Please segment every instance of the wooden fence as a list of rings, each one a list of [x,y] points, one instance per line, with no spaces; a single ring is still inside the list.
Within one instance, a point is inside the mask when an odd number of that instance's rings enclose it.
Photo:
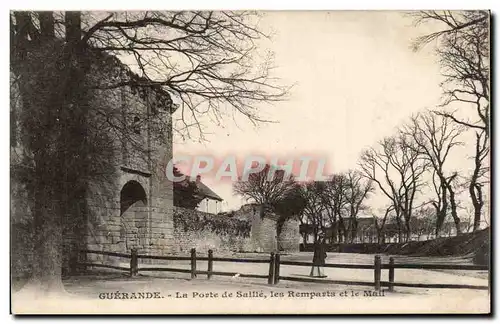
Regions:
[[[395,287],[436,288],[446,288],[469,289],[489,290],[489,286],[457,284],[407,283],[395,282],[395,269],[455,270],[489,270],[488,266],[478,265],[432,264],[394,264],[394,258],[390,256],[388,264],[382,264],[380,255],[374,256],[374,265],[360,264],[336,264],[326,263],[321,267],[330,268],[340,268],[373,270],[373,281],[355,281],[322,279],[285,276],[280,275],[280,266],[296,266],[313,267],[313,262],[282,261],[279,253],[270,253],[269,259],[234,258],[214,257],[213,251],[209,249],[207,257],[198,257],[195,249],[191,249],[191,256],[164,256],[142,255],[132,248],[131,254],[90,250],[82,250],[81,254],[97,254],[130,259],[130,267],[124,267],[79,261],[78,266],[82,270],[88,267],[97,267],[114,269],[128,272],[131,277],[136,276],[141,272],[171,272],[190,273],[192,279],[196,279],[198,275],[206,275],[208,280],[215,276],[237,276],[245,278],[252,278],[267,279],[268,285],[277,285],[281,280],[330,284],[338,284],[372,286],[376,291],[380,291],[383,287],[387,287],[389,291],[393,291]],[[264,274],[248,274],[236,272],[213,271],[213,262],[258,263],[269,264],[268,272]],[[163,267],[139,267],[139,259],[170,260],[190,260],[190,269]],[[207,261],[207,270],[198,270],[196,261]],[[388,270],[388,281],[381,281],[382,273],[384,269]],[[87,260],[86,256],[81,256],[80,260]]]

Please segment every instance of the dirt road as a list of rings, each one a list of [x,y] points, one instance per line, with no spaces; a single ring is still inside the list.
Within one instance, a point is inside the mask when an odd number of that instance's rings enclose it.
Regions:
[[[31,311],[81,313],[177,313],[181,314],[204,313],[234,314],[243,313],[287,313],[291,314],[306,313],[350,314],[355,313],[410,313],[414,312],[433,313],[465,312],[484,313],[489,311],[490,299],[488,291],[465,289],[396,288],[395,292],[375,293],[371,285],[364,286],[292,282],[283,280],[277,286],[269,286],[266,279],[237,278],[216,276],[207,281],[206,275],[200,275],[193,281],[188,273],[157,273],[143,272],[140,276],[132,279],[116,273],[109,274],[104,277],[92,276],[73,277],[64,281],[67,294],[33,302],[29,295],[13,294],[13,304],[19,312]],[[458,283],[480,285],[488,285],[487,279],[475,276],[416,269],[397,269],[395,281],[411,283]],[[327,279],[338,280],[373,281],[373,270],[325,268]],[[215,262],[213,270],[240,273],[268,274],[268,264]],[[373,264],[373,255],[329,253],[327,263]],[[292,266],[281,266],[281,276],[307,277],[310,269],[306,267]],[[398,257],[396,262],[429,263],[467,263],[467,260],[440,260],[436,258],[412,259]],[[309,261],[313,256],[309,253],[282,255],[282,260]],[[189,261],[168,262],[168,266],[189,269]],[[266,254],[244,254],[245,258],[268,258]],[[207,262],[197,262],[198,269],[206,270]],[[387,280],[387,270],[383,270],[382,280]],[[388,262],[388,256],[383,256],[383,263]],[[142,298],[146,292],[151,298]]]

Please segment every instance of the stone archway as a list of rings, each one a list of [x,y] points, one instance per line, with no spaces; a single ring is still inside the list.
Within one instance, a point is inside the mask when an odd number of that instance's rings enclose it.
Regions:
[[[124,252],[130,252],[130,249],[135,248],[141,250],[146,246],[148,214],[147,200],[147,196],[145,191],[141,184],[135,180],[131,180],[124,185],[120,193],[120,249]]]

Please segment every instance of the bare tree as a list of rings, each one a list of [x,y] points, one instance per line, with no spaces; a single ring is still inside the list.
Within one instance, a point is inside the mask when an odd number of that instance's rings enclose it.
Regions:
[[[424,183],[422,177],[426,169],[426,164],[420,158],[418,153],[411,149],[411,139],[401,133],[396,136],[391,137],[387,137],[380,141],[377,148],[371,148],[363,152],[359,164],[365,177],[375,182],[394,207],[395,217],[399,229],[398,238],[402,242],[402,234],[401,229],[404,224],[406,241],[411,233],[411,220],[414,204],[416,194]]]
[[[347,181],[347,189],[344,193],[347,203],[346,207],[348,210],[349,227],[347,231],[349,234],[351,244],[357,236],[358,222],[357,218],[360,210],[364,209],[363,203],[370,193],[374,191],[373,181],[369,179],[367,180],[359,171],[349,170],[346,175]]]
[[[433,112],[423,114],[418,114],[412,117],[410,123],[402,127],[404,133],[412,137],[414,145],[413,149],[420,154],[424,159],[428,161],[432,169],[432,182],[436,197],[432,202],[437,212],[436,235],[440,232],[449,207],[458,233],[460,233],[460,219],[457,213],[457,203],[455,197],[456,193],[452,183],[457,178],[458,173],[454,171],[450,173],[445,170],[445,163],[452,148],[464,144],[458,139],[464,130],[464,126],[454,123],[449,119]]]
[[[33,282],[40,286],[38,290],[46,292],[61,288],[61,270],[62,218],[72,206],[72,200],[85,194],[85,185],[91,177],[103,179],[110,167],[108,162],[113,161],[112,147],[116,140],[128,142],[147,156],[149,152],[137,137],[129,122],[118,118],[116,111],[101,109],[114,89],[123,88],[150,96],[153,90],[169,100],[161,104],[167,111],[149,115],[157,141],[171,142],[172,136],[167,136],[172,125],[164,115],[172,112],[172,96],[179,106],[179,117],[173,128],[182,136],[192,136],[191,129],[196,129],[203,138],[203,118],[220,123],[223,116],[241,114],[254,123],[264,121],[258,114],[258,104],[283,100],[287,89],[278,85],[272,75],[272,55],[265,55],[262,64],[256,64],[253,56],[257,51],[257,41],[268,36],[258,29],[258,16],[251,12],[110,12],[106,13],[84,12],[18,12],[10,13],[11,55],[11,91],[20,97],[23,115],[19,123],[23,126],[22,145],[27,168],[14,168],[15,178],[25,180],[24,185],[32,190],[36,243]]]
[[[479,230],[482,212],[485,204],[485,193],[483,189],[489,182],[489,166],[485,165],[485,161],[489,155],[490,148],[489,145],[489,140],[486,131],[482,131],[480,132],[476,132],[476,143],[474,159],[474,168],[469,184],[469,192],[473,205],[475,209],[474,214],[474,224],[473,229],[474,231]]]
[[[422,11],[414,14],[416,25],[428,22],[439,22],[443,25],[443,29],[428,35],[421,36],[415,40],[414,45],[415,50],[433,41],[437,41],[437,50],[445,79],[442,84],[445,97],[444,107],[454,102],[463,103],[476,109],[478,121],[461,120],[452,113],[441,112],[441,114],[467,127],[486,131],[489,135],[489,106],[490,94],[489,75],[490,71],[489,56],[489,11],[462,11],[458,12],[446,11]]]
[[[428,167],[428,163],[421,159],[420,155],[412,149],[413,144],[413,139],[400,132],[399,137],[399,141],[400,159],[397,153],[391,163],[400,176],[400,193],[402,198],[400,202],[402,214],[405,221],[407,237],[409,241],[411,233],[411,220],[414,209],[414,205],[416,194],[425,183],[422,178]]]
[[[347,229],[343,217],[343,212],[348,202],[346,198],[346,192],[348,189],[348,180],[345,174],[333,174],[324,184],[324,190],[319,191],[321,201],[328,219],[331,229],[331,235],[330,240],[333,242],[347,241]]]
[[[355,239],[357,231],[357,217],[360,210],[364,209],[363,202],[369,193],[373,191],[373,187],[371,181],[364,181],[366,180],[359,171],[350,170],[345,173],[335,174],[331,175],[327,181],[321,183],[317,183],[315,192],[319,195],[319,200],[323,207],[323,211],[327,217],[327,221],[330,227],[330,238],[331,242],[351,242]]]
[[[254,173],[250,173],[247,180],[240,177],[240,179],[233,183],[233,193],[252,200],[257,203],[271,207],[283,200],[286,195],[296,187],[296,183],[292,177],[285,179],[285,173],[281,170],[277,170],[273,177],[269,177],[271,166],[267,164],[261,171]]]
[[[242,11],[235,12],[225,11],[217,12],[189,11],[167,12],[148,11],[146,12],[76,12],[72,13],[73,20],[73,33],[77,39],[75,46],[89,48],[93,51],[103,52],[121,58],[139,76],[113,80],[103,80],[93,86],[102,89],[107,89],[126,86],[161,87],[169,91],[180,106],[179,120],[175,129],[180,135],[189,136],[189,130],[195,127],[203,137],[202,126],[199,121],[200,117],[208,115],[218,123],[224,115],[236,112],[248,117],[252,122],[266,121],[259,116],[255,103],[283,100],[288,88],[280,86],[271,74],[273,67],[273,53],[264,53],[264,60],[260,63],[253,57],[257,50],[257,41],[270,36],[257,28],[260,18],[257,13]],[[46,27],[54,37],[66,35],[64,13],[16,12],[11,14],[12,40],[15,52],[23,51],[25,35],[34,41],[42,38],[41,29],[36,23],[52,19],[52,26]]]
[[[310,225],[313,231],[314,243],[318,241],[320,233],[326,233],[326,226],[328,219],[325,214],[325,206],[322,198],[324,194],[325,188],[325,182],[314,181],[310,182],[304,183],[301,187],[302,196],[305,202],[305,206],[303,210],[303,222]]]
[[[484,203],[484,195],[483,188],[488,178],[488,167],[484,165],[485,159],[489,154],[490,118],[490,31],[490,13],[486,11],[462,11],[458,12],[444,11],[423,11],[414,14],[416,24],[431,22],[440,22],[444,28],[429,35],[425,35],[415,40],[415,50],[433,41],[437,41],[437,53],[440,58],[442,73],[445,78],[442,86],[445,97],[442,107],[451,107],[451,111],[440,111],[439,114],[474,131],[476,135],[476,145],[474,158],[474,167],[469,184],[469,193],[475,210],[474,231],[479,228],[481,213]],[[457,110],[452,108],[457,104],[474,109],[477,117],[471,120],[459,115]]]
[[[384,215],[380,217],[372,212],[372,216],[374,219],[374,224],[376,229],[377,235],[377,243],[380,244],[385,243],[385,229],[387,220],[390,213],[394,210],[394,206],[393,205],[389,205],[385,210]]]
[[[394,207],[395,218],[398,225],[398,237],[399,241],[402,241],[401,225],[401,214],[400,201],[401,199],[397,184],[390,178],[393,176],[390,159],[392,155],[396,154],[396,143],[395,138],[388,137],[377,143],[377,148],[372,147],[362,152],[360,159],[359,165],[365,177],[375,182],[384,195],[389,199],[391,203],[390,205]]]

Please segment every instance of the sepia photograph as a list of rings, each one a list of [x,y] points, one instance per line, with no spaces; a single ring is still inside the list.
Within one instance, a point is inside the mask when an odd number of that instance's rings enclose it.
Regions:
[[[491,314],[491,205],[490,96],[491,14],[490,10],[222,10],[10,11],[10,85],[10,312],[14,315],[64,314],[111,315],[222,315]]]

